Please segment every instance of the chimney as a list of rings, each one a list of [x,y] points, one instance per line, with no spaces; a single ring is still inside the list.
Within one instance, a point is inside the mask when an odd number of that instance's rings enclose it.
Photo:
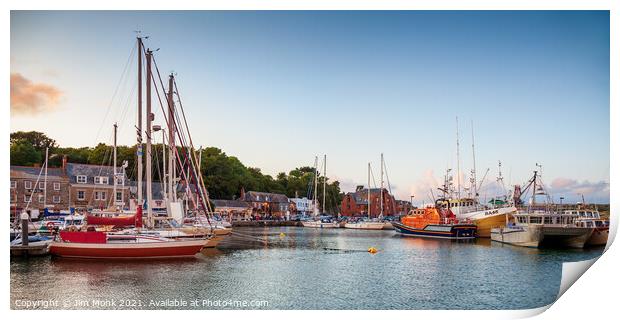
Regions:
[[[62,162],[62,168],[63,170],[66,169],[67,160],[67,158],[68,160],[67,155],[63,155]]]

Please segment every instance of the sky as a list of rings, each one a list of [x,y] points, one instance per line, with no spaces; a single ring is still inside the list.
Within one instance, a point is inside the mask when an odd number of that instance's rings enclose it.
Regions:
[[[145,45],[154,50],[162,76],[174,71],[195,145],[214,146],[240,159],[243,163],[273,175],[313,163],[315,155],[327,154],[327,176],[340,181],[343,192],[354,191],[356,185],[366,184],[368,161],[379,181],[380,153],[384,154],[391,188],[397,198],[420,204],[431,199],[447,168],[460,169],[464,185],[473,166],[472,129],[475,142],[475,161],[478,180],[489,170],[482,184],[481,197],[492,197],[500,160],[506,185],[525,184],[538,164],[542,164],[543,179],[554,199],[575,202],[584,194],[587,202],[608,202],[610,165],[609,42],[609,15],[607,11],[158,11],[11,11],[11,131],[34,130],[45,132],[62,146],[93,146],[100,142],[112,144],[112,123],[119,122],[119,144],[134,144],[136,115],[136,59],[135,55],[136,29],[146,36]],[[458,121],[460,162],[457,167],[457,117]],[[155,123],[162,123],[161,112],[155,108]]]

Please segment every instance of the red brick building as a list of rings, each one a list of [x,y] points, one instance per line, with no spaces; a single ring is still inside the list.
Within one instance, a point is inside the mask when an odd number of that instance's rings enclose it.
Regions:
[[[345,194],[341,203],[341,215],[346,216],[368,216],[368,189],[364,188],[358,187],[357,191]],[[399,210],[395,198],[385,189],[383,189],[383,215],[388,216],[397,215]],[[381,212],[381,188],[370,188],[371,217],[378,217]]]

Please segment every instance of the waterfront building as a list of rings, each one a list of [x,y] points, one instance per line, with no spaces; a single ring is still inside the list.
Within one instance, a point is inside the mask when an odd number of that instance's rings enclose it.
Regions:
[[[252,210],[252,215],[256,217],[265,218],[283,218],[290,214],[289,207],[289,200],[287,196],[283,194],[272,193],[252,191],[245,192],[242,190],[240,198],[243,201],[249,204]]]
[[[212,201],[215,206],[214,211],[219,215],[229,221],[249,220],[251,219],[252,209],[249,203],[244,201],[236,200],[222,200],[218,199]]]
[[[70,184],[70,192],[69,194],[71,207],[79,209],[104,209],[112,206],[125,207],[129,207],[129,183],[122,167],[117,167],[116,180],[114,177],[114,171],[112,166],[107,166],[86,164],[68,163],[63,158],[63,165]],[[116,182],[116,194],[113,194],[114,186]]]
[[[402,216],[402,215],[406,215],[413,209],[415,209],[410,201],[400,200],[396,200],[396,206],[395,215]]]
[[[355,192],[350,192],[345,194],[341,202],[341,216],[368,216],[368,189],[362,186],[358,186]],[[397,214],[396,203],[394,196],[389,193],[387,189],[383,189],[383,216],[391,216]],[[381,212],[381,188],[370,188],[371,213],[371,217],[378,217]]]
[[[30,201],[28,208],[31,213],[31,217],[35,218],[46,208],[50,211],[56,211],[68,209],[70,205],[69,192],[69,181],[67,176],[62,168],[47,168],[47,178],[46,180],[40,166],[29,167],[25,166],[10,166],[10,207],[11,215],[14,216],[26,208],[27,203]]]
[[[304,215],[308,216],[312,214],[314,206],[313,207],[313,202],[312,200],[307,198],[308,197],[304,197],[302,198],[290,198],[289,200],[293,206],[292,207],[292,211],[297,214],[300,215]]]

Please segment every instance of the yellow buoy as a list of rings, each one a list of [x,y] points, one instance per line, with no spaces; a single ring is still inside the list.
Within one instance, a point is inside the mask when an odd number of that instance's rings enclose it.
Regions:
[[[280,233],[279,237],[280,236],[281,237],[285,237],[286,235],[284,233]]]
[[[378,252],[378,250],[376,248],[372,247],[371,246],[368,250],[369,253],[374,254]]]

